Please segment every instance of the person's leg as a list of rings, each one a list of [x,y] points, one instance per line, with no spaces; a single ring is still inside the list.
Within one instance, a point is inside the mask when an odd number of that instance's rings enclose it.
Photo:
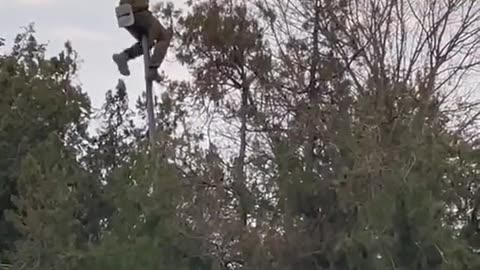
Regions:
[[[141,34],[142,30],[141,28],[134,25],[135,26],[127,27],[126,29],[137,41],[134,45],[124,50],[123,53],[124,53],[128,56],[129,60],[135,59],[136,58],[142,55],[143,53],[141,42]]]
[[[171,42],[171,35],[168,30],[164,28],[162,24],[155,18],[153,18],[152,24],[150,28],[149,35],[150,43],[153,45],[154,42],[154,51],[152,55],[151,60],[150,67],[158,69],[163,62]]]
[[[168,30],[164,28],[162,24],[153,16],[150,17],[149,38],[149,46],[154,48],[154,51],[151,57],[150,61],[150,65],[149,76],[151,80],[159,81],[162,79],[158,73],[158,69],[163,62],[169,47],[171,39],[171,35]]]
[[[126,76],[130,75],[130,73],[128,65],[128,61],[134,59],[143,54],[143,50],[142,48],[141,41],[142,33],[146,32],[144,25],[145,18],[144,20],[145,15],[141,14],[135,14],[135,24],[125,29],[138,41],[134,45],[117,54],[114,54],[112,58],[115,63],[117,64],[119,71],[122,75]]]
[[[154,48],[154,52],[150,60],[150,69],[148,73],[149,78],[156,81],[160,81],[161,77],[158,73],[158,69],[165,57],[171,40],[171,35],[155,17],[148,11],[135,13],[135,24],[127,29],[138,41],[133,46],[125,50],[120,54],[113,55],[113,57],[119,68],[120,73],[126,76],[130,74],[128,67],[128,61],[144,54],[141,42],[142,35],[147,34],[148,36],[148,43],[149,49]]]
[[[128,61],[137,57],[141,54],[142,50],[141,45],[139,41],[137,41],[134,45],[129,48],[126,49],[120,53],[116,54],[115,53],[112,57],[113,61],[116,63],[119,71],[122,75],[126,76],[130,75],[130,73],[128,65]],[[136,36],[136,33],[130,29],[126,29],[134,36]]]

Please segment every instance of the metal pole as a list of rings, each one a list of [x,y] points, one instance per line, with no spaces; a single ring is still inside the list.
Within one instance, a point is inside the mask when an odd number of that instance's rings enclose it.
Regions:
[[[150,144],[153,145],[155,141],[155,125],[154,108],[152,88],[153,88],[152,81],[148,77],[150,57],[150,52],[148,44],[148,38],[145,34],[142,38],[142,44],[144,60],[144,68],[145,74],[146,90],[147,112],[149,132],[149,136]]]

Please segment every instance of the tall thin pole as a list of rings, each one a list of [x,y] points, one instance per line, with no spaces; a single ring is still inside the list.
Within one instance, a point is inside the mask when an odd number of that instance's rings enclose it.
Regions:
[[[150,52],[148,44],[148,38],[145,34],[142,38],[142,44],[144,60],[144,67],[145,75],[146,89],[147,111],[150,145],[151,143],[152,147],[155,141],[154,135],[155,137],[155,123],[154,108],[152,88],[153,88],[152,81],[148,77],[149,72]]]

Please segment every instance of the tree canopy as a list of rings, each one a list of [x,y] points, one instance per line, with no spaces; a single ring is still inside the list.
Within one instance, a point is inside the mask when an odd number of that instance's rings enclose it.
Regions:
[[[77,53],[69,42],[55,57],[46,57],[47,46],[38,42],[32,25],[16,36],[13,47],[0,54],[0,269],[36,270],[127,269],[234,270],[238,269],[375,270],[480,270],[480,158],[478,128],[480,109],[475,94],[476,71],[480,63],[480,2],[473,0],[383,0],[360,1],[342,0],[188,0],[188,10],[177,10],[173,4],[156,5],[153,12],[175,31],[170,53],[189,70],[192,79],[174,80],[167,78],[154,102],[158,128],[155,145],[148,144],[145,120],[145,97],[140,95],[135,108],[129,107],[129,94],[122,81],[107,91],[101,113],[94,114],[87,93],[74,81],[78,71]],[[92,121],[102,124],[93,134],[86,131]]]

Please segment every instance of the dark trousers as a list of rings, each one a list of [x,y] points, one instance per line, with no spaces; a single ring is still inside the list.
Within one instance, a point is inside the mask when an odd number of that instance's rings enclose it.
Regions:
[[[135,20],[135,24],[126,28],[129,32],[137,41],[133,46],[124,51],[129,58],[129,59],[133,59],[142,55],[143,55],[143,51],[141,39],[143,35],[148,35],[148,45],[150,50],[154,46],[154,51],[150,61],[150,68],[158,68],[162,63],[166,55],[169,45],[170,45],[171,35],[163,26],[153,15],[149,10],[134,13]]]

